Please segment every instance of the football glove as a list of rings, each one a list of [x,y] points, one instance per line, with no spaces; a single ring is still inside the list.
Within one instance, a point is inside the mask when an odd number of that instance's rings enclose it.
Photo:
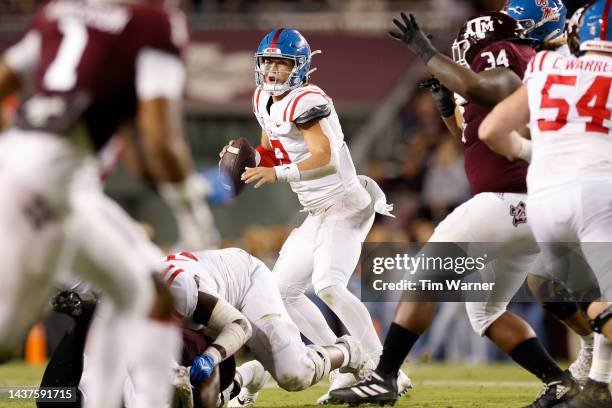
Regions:
[[[410,14],[410,20],[405,13],[401,12],[403,23],[397,19],[393,19],[393,22],[400,31],[389,31],[390,36],[405,43],[412,51],[420,57],[425,64],[437,53],[437,49],[432,45],[428,36],[421,30],[412,14]]]
[[[196,384],[201,382],[207,379],[211,376],[215,366],[214,360],[210,355],[206,354],[202,354],[195,357],[192,361],[190,369],[190,380],[192,384]]]
[[[435,104],[442,117],[448,117],[454,115],[456,105],[453,97],[453,93],[441,84],[437,78],[432,76],[430,79],[419,83],[418,85],[420,89],[428,88],[431,92]]]

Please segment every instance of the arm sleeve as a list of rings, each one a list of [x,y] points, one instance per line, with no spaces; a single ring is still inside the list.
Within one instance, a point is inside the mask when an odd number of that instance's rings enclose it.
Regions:
[[[212,345],[205,350],[205,353],[210,355],[217,364],[238,351],[247,341],[251,337],[252,331],[251,325],[243,314],[221,298],[219,298],[214,308],[207,325],[211,329],[219,333],[216,337]]]

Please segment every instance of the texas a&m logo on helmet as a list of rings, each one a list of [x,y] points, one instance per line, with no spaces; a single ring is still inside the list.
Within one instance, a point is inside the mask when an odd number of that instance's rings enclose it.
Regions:
[[[516,20],[500,12],[486,12],[473,17],[465,22],[461,28],[452,46],[453,60],[462,65],[467,66],[479,50],[497,41],[519,39],[522,37],[520,27]]]

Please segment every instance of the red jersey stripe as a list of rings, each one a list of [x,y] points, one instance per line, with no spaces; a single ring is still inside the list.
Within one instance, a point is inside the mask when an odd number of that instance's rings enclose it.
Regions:
[[[531,74],[534,70],[534,65],[536,57],[534,56],[531,60],[529,64],[529,66],[528,70]]]
[[[600,39],[605,41],[607,37],[607,33],[609,21],[609,16],[610,8],[612,5],[612,0],[607,0],[605,5],[604,8],[602,18],[602,26],[601,30]]]
[[[331,99],[326,95],[322,92],[314,91],[306,91],[295,98],[289,117],[290,117],[289,121],[292,122],[294,119],[294,115],[297,104],[302,97],[308,94],[318,94],[324,97],[329,101],[331,102]]]
[[[257,88],[254,94],[253,101],[253,111],[256,113],[258,113],[258,107],[259,99],[261,92],[261,88]]]
[[[540,60],[539,69],[537,70],[542,71],[545,58],[547,57],[548,51],[547,51],[543,53]]]
[[[173,272],[171,276],[169,277],[167,282],[168,282],[169,286],[170,285],[180,273],[184,272],[184,270],[182,269],[177,269],[177,270]]]
[[[185,251],[178,254],[180,255],[193,260],[196,261],[198,261],[198,259],[195,255],[190,252]]]

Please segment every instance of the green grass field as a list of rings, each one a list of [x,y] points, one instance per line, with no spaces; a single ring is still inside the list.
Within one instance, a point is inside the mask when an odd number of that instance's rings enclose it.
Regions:
[[[531,375],[513,365],[507,364],[480,366],[465,366],[442,364],[421,364],[404,367],[416,386],[407,396],[401,399],[396,406],[403,407],[428,408],[506,408],[521,407],[531,402],[539,392],[539,384]],[[262,391],[257,403],[257,407],[293,407],[314,406],[316,399],[326,390],[325,386],[318,386],[299,393],[288,393],[272,385]],[[12,363],[0,366],[0,387],[36,385],[44,372],[42,367],[30,367],[22,363]],[[34,403],[18,402],[0,403],[0,407],[14,408],[35,407]]]

